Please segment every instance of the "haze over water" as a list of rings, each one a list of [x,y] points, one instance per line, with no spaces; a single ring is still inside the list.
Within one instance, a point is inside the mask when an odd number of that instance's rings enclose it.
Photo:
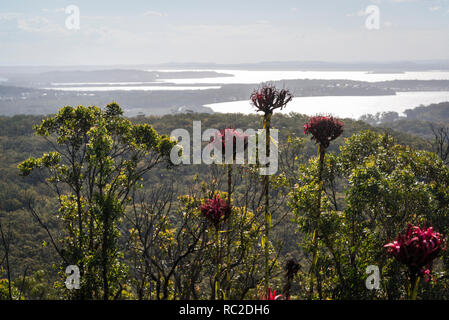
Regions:
[[[153,82],[148,82],[74,83],[54,83],[52,87],[44,89],[85,92],[92,91],[149,91],[165,91],[204,90],[219,89],[221,85],[232,84],[252,84],[256,86],[262,82],[302,79],[331,80],[346,80],[372,82],[400,80],[449,80],[449,71],[436,71],[392,73],[375,73],[367,71],[264,71],[217,69],[186,69],[180,70],[169,69],[165,70],[147,70],[151,71],[175,72],[188,71],[212,71],[233,75],[226,77],[175,79],[163,79]],[[309,115],[322,114],[331,114],[341,117],[347,117],[356,119],[365,114],[374,114],[378,112],[396,111],[401,114],[405,110],[424,105],[449,101],[449,91],[414,91],[410,92],[399,92],[395,95],[383,96],[330,96],[296,97],[282,113],[296,112]],[[207,104],[214,112],[227,113],[241,113],[248,114],[254,112],[254,108],[250,105],[249,100]]]
[[[207,84],[209,85],[214,84],[218,85],[223,84],[258,84],[262,82],[303,79],[330,80],[346,80],[372,82],[399,80],[449,80],[449,71],[435,71],[415,72],[393,73],[371,73],[368,71],[267,71],[211,69],[193,69],[176,70],[170,69],[168,70],[147,70],[149,71],[172,72],[197,71],[214,71],[218,73],[224,73],[232,75],[227,77],[196,78],[172,79],[163,79],[153,82],[114,82],[106,83],[102,82],[94,83],[90,82],[82,83],[53,83],[53,87],[44,89],[50,89],[72,91],[92,91],[125,90],[191,90],[218,89],[214,86],[182,87],[171,87],[163,84],[190,85]],[[158,84],[158,86],[152,87],[144,84]]]
[[[400,80],[449,80],[449,71],[435,71],[415,72],[393,73],[372,73],[369,71],[264,71],[242,70],[228,70],[224,69],[208,70],[156,70],[159,71],[214,71],[222,73],[232,74],[234,77],[203,78],[189,79],[165,79],[161,82],[180,84],[247,84],[273,81],[303,79],[334,80],[347,80],[373,82]]]

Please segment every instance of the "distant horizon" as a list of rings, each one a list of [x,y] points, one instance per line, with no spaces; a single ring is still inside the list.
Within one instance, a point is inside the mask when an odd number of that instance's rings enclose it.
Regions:
[[[256,67],[273,69],[276,68],[305,68],[311,71],[314,67],[324,70],[323,68],[329,67],[333,69],[340,69],[346,67],[355,67],[362,71],[360,68],[366,68],[366,71],[375,71],[376,67],[380,68],[384,67],[386,70],[398,68],[396,71],[409,71],[400,69],[402,68],[413,67],[424,70],[438,70],[438,68],[445,70],[449,70],[449,59],[423,59],[419,60],[395,60],[385,61],[363,60],[350,62],[333,60],[305,60],[267,61],[232,63],[206,62],[195,62],[191,61],[185,62],[145,63],[132,64],[128,63],[114,64],[67,64],[63,65],[55,64],[28,64],[6,65],[0,65],[0,71],[3,69],[26,68],[44,68],[55,69],[55,71],[59,68],[91,68],[95,69],[102,68],[108,69],[115,68],[125,69],[130,68],[158,68],[162,67],[167,68],[205,68],[210,69],[247,67],[258,68]],[[410,69],[412,72],[417,70]],[[88,70],[79,70],[82,71],[90,71]]]
[[[175,65],[182,64],[189,65],[187,64],[224,65],[246,65],[269,64],[307,63],[337,64],[357,65],[358,64],[383,64],[406,63],[429,63],[444,62],[449,63],[449,58],[447,59],[419,59],[411,60],[407,59],[387,60],[358,60],[354,61],[334,60],[263,60],[251,62],[243,62],[227,63],[207,61],[175,61],[155,63],[139,63],[135,64],[127,63],[105,64],[20,64],[10,65],[0,64],[0,67],[61,67],[84,66],[142,66]]]

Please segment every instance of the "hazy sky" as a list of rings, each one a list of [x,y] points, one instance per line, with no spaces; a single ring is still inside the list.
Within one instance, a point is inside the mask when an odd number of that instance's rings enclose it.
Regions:
[[[0,0],[0,65],[47,65],[144,64],[172,62],[197,62],[238,63],[268,61],[316,60],[333,61],[377,61],[449,59],[449,0],[270,0],[160,0],[128,0],[124,1],[88,0],[53,1],[49,0]],[[66,26],[66,19],[70,16],[64,11],[68,5],[76,5],[80,11],[80,30],[69,30]],[[364,24],[368,17],[364,10],[371,5],[377,5],[380,13],[379,29],[369,30]]]

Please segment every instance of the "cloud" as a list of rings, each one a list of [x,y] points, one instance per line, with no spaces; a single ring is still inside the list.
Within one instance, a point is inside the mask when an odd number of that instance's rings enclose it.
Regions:
[[[155,11],[147,11],[143,13],[143,16],[156,16],[163,17],[168,15],[166,14],[161,12]]]
[[[21,13],[13,12],[0,12],[0,20],[9,21],[14,20],[22,16],[22,14]]]
[[[57,24],[51,22],[46,18],[39,16],[33,16],[35,17],[23,18],[18,19],[17,24],[18,29],[27,32],[38,33],[61,32],[65,32],[65,29],[61,26]]]
[[[390,2],[397,3],[406,3],[417,2],[420,0],[389,0]],[[376,4],[381,4],[382,2],[382,0],[372,0],[370,1]]]
[[[44,8],[43,7],[42,12],[51,13],[58,13],[65,12],[65,8],[54,8],[50,9],[48,8]]]
[[[49,24],[49,20],[45,18],[41,17],[32,17],[34,18],[23,19],[19,19],[18,22],[18,28],[24,31],[33,32],[40,31],[46,28]]]
[[[438,11],[442,8],[439,6],[432,6],[434,7],[431,7],[430,6],[429,11],[434,12],[434,11]]]
[[[361,17],[366,16],[366,11],[364,10],[359,10],[360,11],[353,13],[349,13],[345,15],[348,17]]]
[[[371,2],[376,4],[380,4],[384,2],[384,3],[390,1],[388,2],[397,3],[407,3],[418,2],[421,0],[389,0],[385,1],[381,0],[371,0]],[[430,0],[428,1],[433,1],[431,0]]]

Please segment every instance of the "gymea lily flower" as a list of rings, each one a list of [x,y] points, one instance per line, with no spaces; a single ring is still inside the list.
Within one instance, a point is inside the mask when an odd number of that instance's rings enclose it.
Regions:
[[[419,276],[430,276],[430,272],[433,260],[439,256],[443,246],[443,236],[439,233],[434,231],[433,227],[421,230],[420,228],[409,224],[406,233],[398,235],[397,239],[391,243],[387,244],[383,247],[387,248],[388,252],[396,258],[400,262],[404,264],[408,267],[411,277],[415,278]]]
[[[293,96],[288,89],[277,89],[274,85],[270,84],[265,84],[259,89],[252,92],[251,98],[252,104],[256,107],[257,111],[265,112],[263,114],[272,114],[275,109],[279,109],[281,110],[292,100]]]
[[[310,118],[310,120],[304,127],[304,134],[311,134],[314,141],[319,144],[322,148],[326,149],[329,145],[331,141],[336,139],[342,134],[343,130],[343,123],[338,119],[331,116],[317,116]]]
[[[221,200],[219,195],[215,195],[212,199],[208,199],[201,205],[200,209],[203,216],[208,219],[217,230],[219,229],[221,222],[226,220],[230,216],[231,212],[231,208],[227,201]]]
[[[265,293],[260,299],[263,300],[280,300],[282,297],[282,295],[277,295],[277,294],[276,290],[272,290],[271,288],[268,288]]]

